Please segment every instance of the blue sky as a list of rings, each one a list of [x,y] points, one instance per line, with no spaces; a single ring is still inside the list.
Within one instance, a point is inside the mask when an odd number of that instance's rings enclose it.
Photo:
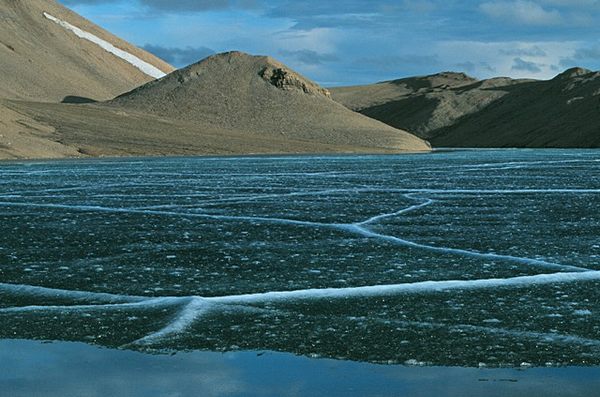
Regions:
[[[464,72],[478,78],[497,76],[550,78],[569,67],[580,66],[595,70],[600,69],[600,0],[466,0],[308,0],[304,1],[280,0],[58,0],[103,27],[137,45],[145,47],[178,67],[194,62],[214,52],[239,50],[255,54],[271,55],[318,82],[328,86],[359,84],[450,70]]]

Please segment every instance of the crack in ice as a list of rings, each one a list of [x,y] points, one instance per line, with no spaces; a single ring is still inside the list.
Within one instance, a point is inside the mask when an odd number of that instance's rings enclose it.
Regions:
[[[139,345],[150,345],[160,342],[165,338],[183,333],[188,329],[201,317],[210,311],[221,307],[222,311],[228,308],[249,306],[259,304],[308,300],[332,300],[354,298],[370,298],[422,293],[441,293],[451,291],[461,291],[512,287],[517,288],[542,285],[592,281],[600,281],[600,271],[588,271],[588,272],[544,274],[509,278],[468,280],[427,281],[410,283],[339,288],[308,289],[287,291],[275,291],[236,295],[209,297],[192,296],[186,297],[151,297],[129,296],[129,302],[64,306],[32,306],[0,308],[0,314],[21,313],[43,311],[56,311],[61,312],[78,311],[128,309],[137,309],[147,307],[157,307],[183,305],[181,309],[165,327],[131,343]],[[126,298],[128,296],[76,291],[57,290],[41,288],[44,293],[48,293],[52,296],[81,298],[87,295],[92,300],[100,295],[110,301]],[[39,291],[40,287],[6,284],[0,284],[0,291],[12,293],[18,292],[23,293]],[[39,293],[33,295],[39,297]]]
[[[423,199],[424,200],[422,203],[398,210],[398,211],[391,213],[374,216],[364,221],[353,224],[360,227],[375,223],[385,219],[392,218],[396,216],[403,215],[407,213],[412,212],[433,204],[435,201],[431,199]],[[410,193],[403,196],[409,199],[415,199],[414,194]]]
[[[361,222],[353,223],[330,223],[298,220],[284,218],[253,216],[239,216],[196,213],[186,213],[169,211],[149,210],[142,210],[127,208],[115,208],[98,206],[80,205],[48,204],[5,202],[0,202],[0,206],[13,206],[66,209],[80,211],[127,213],[166,216],[188,217],[232,221],[245,221],[250,222],[284,224],[304,227],[327,228],[385,241],[398,245],[442,253],[493,260],[501,260],[528,265],[539,266],[547,269],[573,271],[588,271],[586,268],[549,262],[544,260],[490,253],[447,247],[442,247],[419,243],[394,236],[375,232],[365,227],[378,221],[411,212],[433,204],[434,200],[426,198],[421,198],[424,202],[404,208],[392,213],[378,215]],[[415,200],[415,193],[405,193],[405,197]]]

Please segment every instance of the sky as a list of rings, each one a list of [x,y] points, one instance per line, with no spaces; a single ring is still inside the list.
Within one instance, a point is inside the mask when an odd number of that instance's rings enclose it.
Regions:
[[[177,67],[183,67],[214,53],[237,50],[259,55],[270,55],[324,86],[354,85],[447,71],[460,71],[477,78],[503,77],[549,79],[570,67],[579,66],[594,70],[600,69],[600,0],[340,0],[58,0],[63,4],[115,34],[154,53]]]

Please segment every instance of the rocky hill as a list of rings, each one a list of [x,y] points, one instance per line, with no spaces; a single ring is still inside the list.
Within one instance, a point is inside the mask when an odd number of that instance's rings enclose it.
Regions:
[[[249,137],[267,137],[288,138],[297,141],[317,142],[331,146],[354,147],[358,150],[414,151],[428,150],[427,144],[414,136],[349,110],[331,99],[329,92],[270,57],[262,56],[253,56],[239,52],[231,52],[212,56],[200,62],[177,71],[166,77],[140,87],[109,102],[109,106],[145,113],[198,125],[205,124],[237,131]],[[285,152],[297,152],[292,143]]]

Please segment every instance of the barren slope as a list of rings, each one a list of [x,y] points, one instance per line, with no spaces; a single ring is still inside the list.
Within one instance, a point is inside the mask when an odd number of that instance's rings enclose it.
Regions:
[[[479,111],[508,92],[508,87],[524,81],[505,78],[497,78],[483,81],[479,81],[462,73],[445,72],[435,75],[402,79],[365,86],[347,87],[332,89],[333,98],[354,110],[398,128],[402,128],[434,143],[440,129],[452,125],[463,116]]]
[[[539,81],[519,84],[510,88],[505,96],[478,112],[465,116],[454,124],[440,130],[434,142],[439,146],[502,147],[545,147],[568,148],[600,148],[600,73],[578,68],[568,70],[549,81]]]
[[[5,104],[13,111],[51,127],[51,131],[38,132],[53,141],[62,143],[81,155],[174,155],[219,154],[328,153],[395,153],[405,151],[429,151],[429,144],[414,136],[349,110],[340,104],[330,99],[327,91],[268,57],[257,57],[235,52],[214,56],[138,88],[111,101],[88,104],[37,103],[28,101],[9,101]]]
[[[91,41],[78,37],[75,33],[45,16],[45,13],[90,33],[135,56],[161,70],[165,73],[171,72],[174,68],[152,55],[126,42],[107,32],[52,0],[1,0],[0,5],[0,92],[0,97],[44,101],[61,101],[67,96],[92,98],[96,100],[106,100],[154,79],[131,64],[112,54]]]
[[[331,99],[329,92],[269,57],[248,55],[237,51],[213,56],[198,63],[177,71],[164,78],[145,85],[110,102],[110,106],[123,108],[183,121],[192,124],[207,124],[241,132],[250,140],[256,137],[283,137],[295,140],[315,142],[330,145],[350,146],[383,150],[408,151],[429,150],[428,144],[412,135],[351,111]],[[295,152],[295,147],[291,144],[286,151]]]
[[[171,72],[174,68],[154,56],[112,35],[52,0],[1,0],[0,8],[0,158],[45,157],[60,157],[76,155],[77,150],[54,140],[49,140],[49,135],[55,128],[37,122],[24,112],[16,112],[14,106],[7,108],[6,99],[14,99],[49,102],[78,101],[89,99],[106,100],[154,79],[134,65],[111,53],[89,40],[80,37],[64,26],[78,28],[90,35],[109,43],[116,48],[165,73]]]

